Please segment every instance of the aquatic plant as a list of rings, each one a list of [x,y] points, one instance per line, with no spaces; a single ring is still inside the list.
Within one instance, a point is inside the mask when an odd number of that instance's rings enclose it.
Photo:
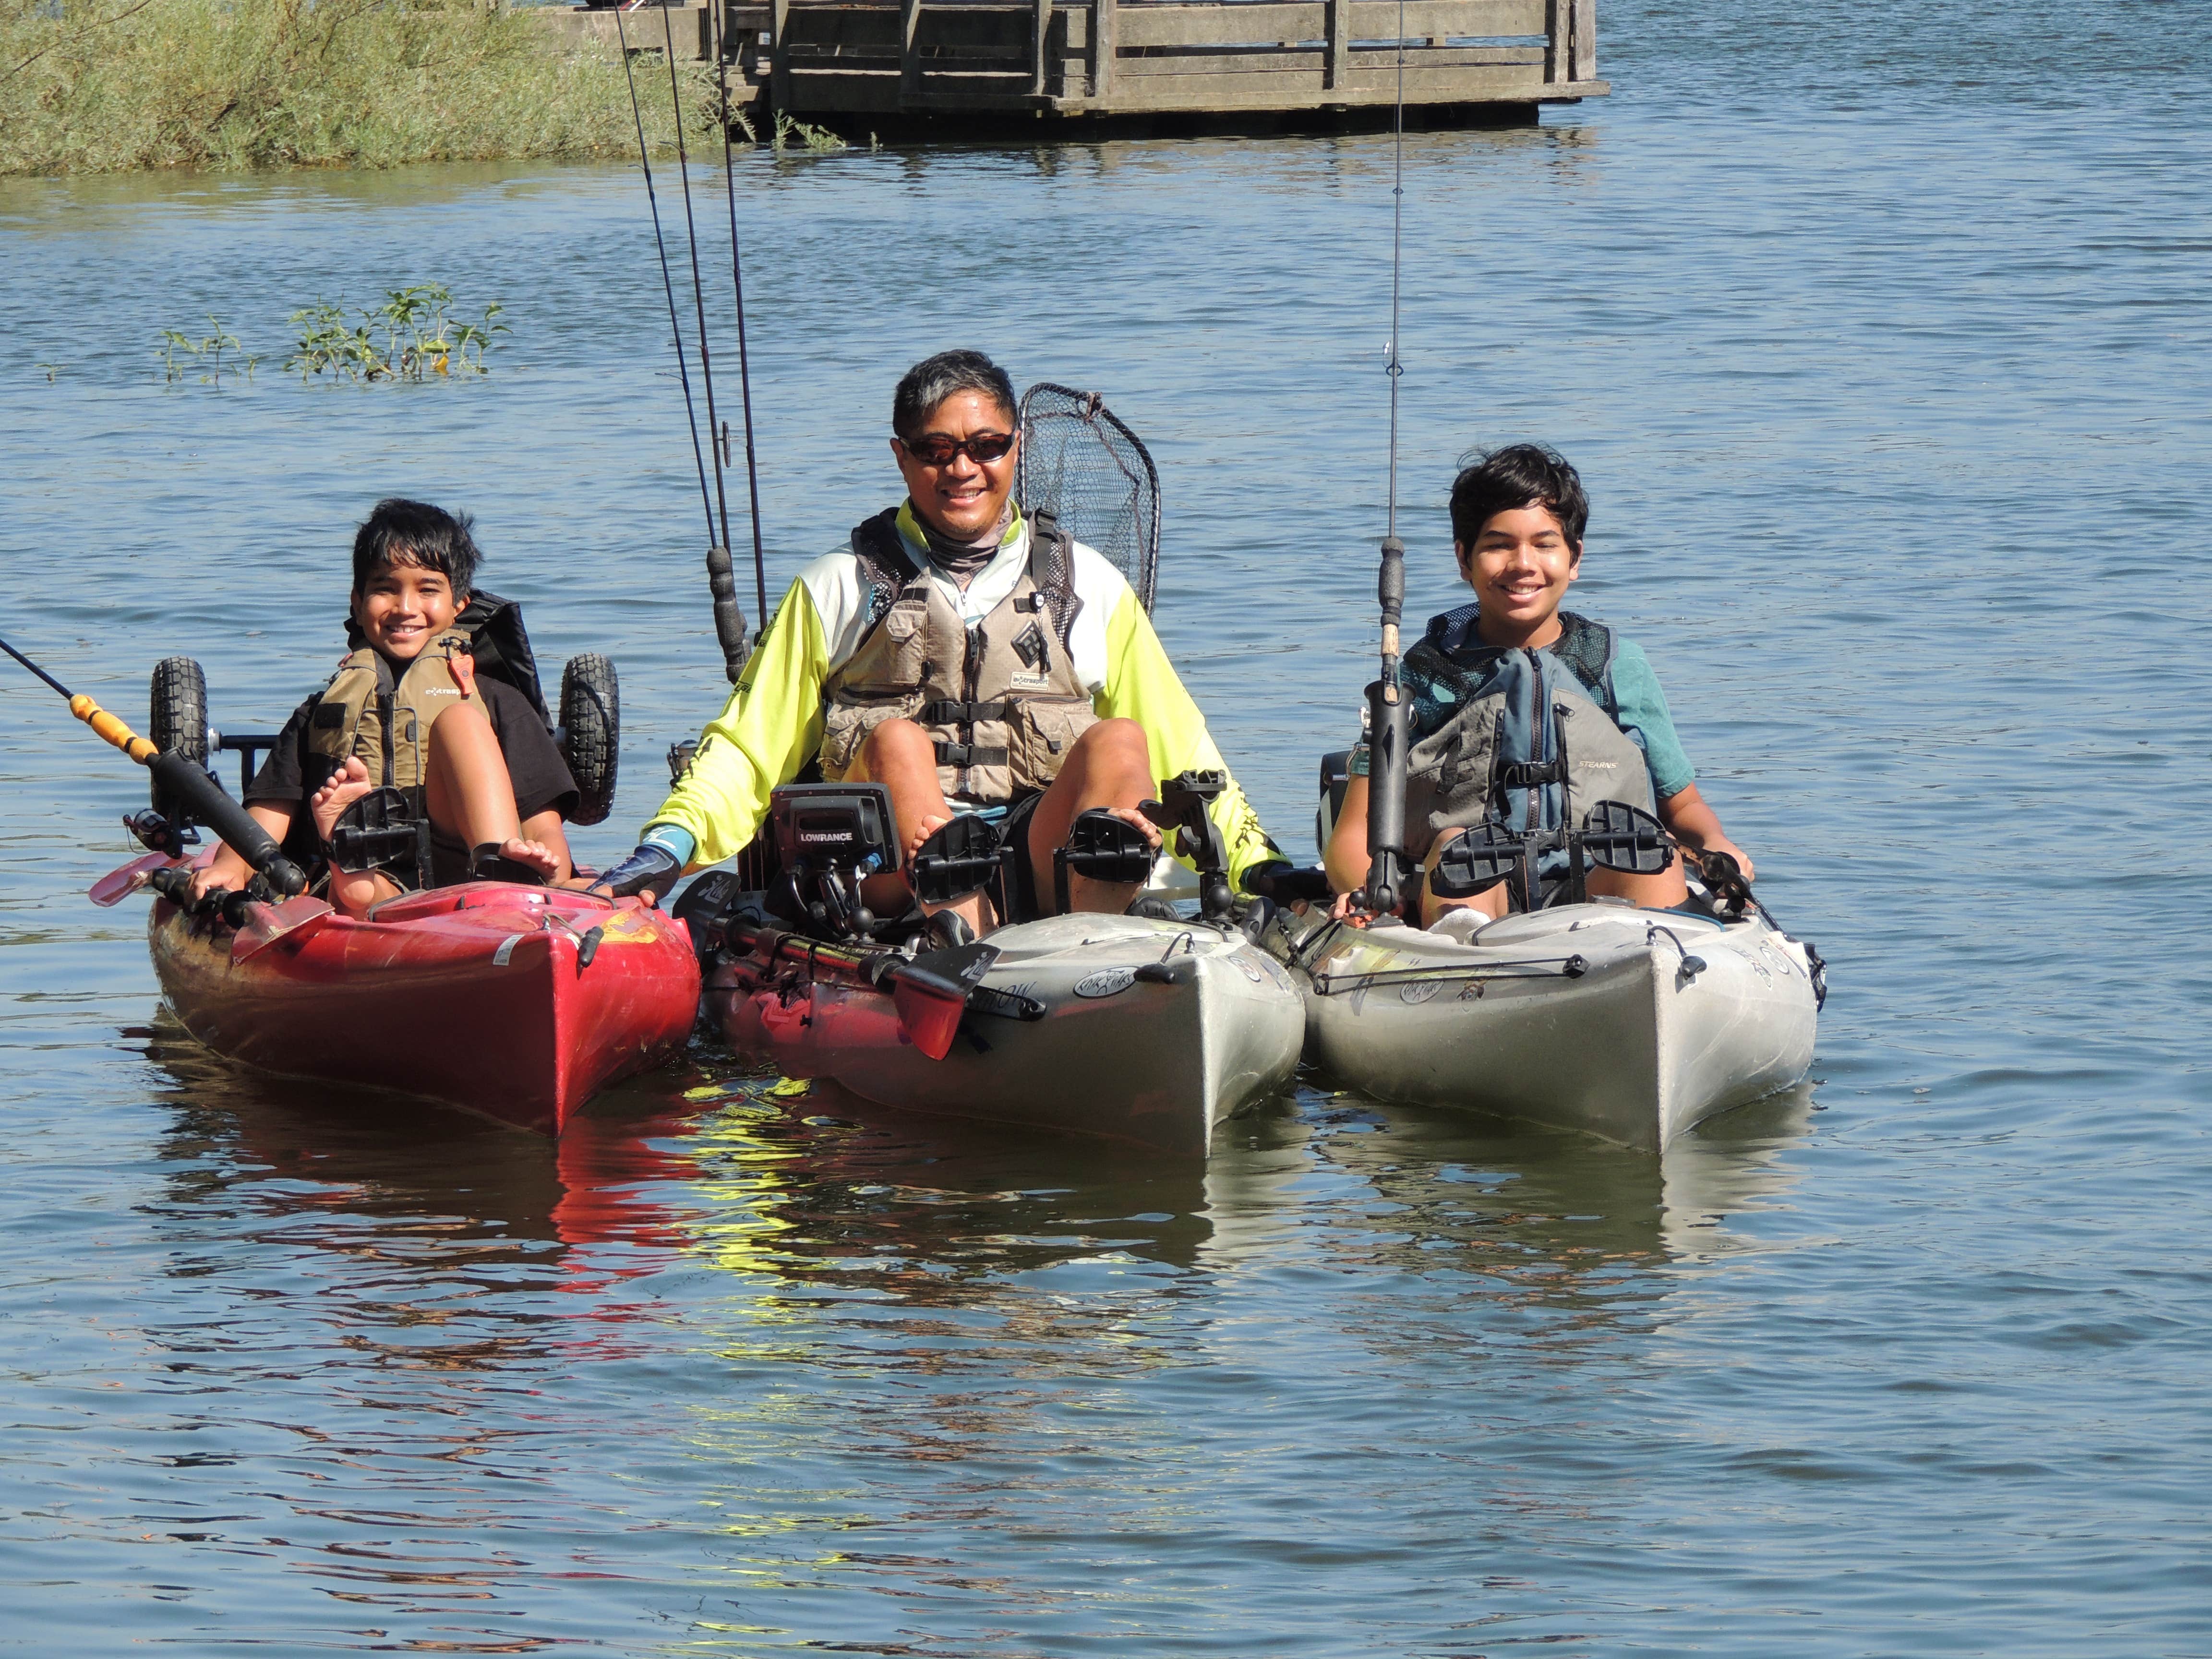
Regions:
[[[197,340],[175,329],[163,330],[159,354],[164,370],[165,383],[173,384],[197,372],[200,385],[222,386],[225,374],[241,379],[251,379],[258,357],[245,354],[239,340],[225,331],[214,313],[206,314],[213,332]],[[225,352],[234,354],[227,361]]]
[[[780,152],[788,148],[793,137],[808,151],[817,153],[842,151],[848,147],[847,141],[830,131],[795,118],[782,112],[776,112],[772,142],[773,149]],[[751,128],[739,118],[750,137]]]
[[[495,301],[486,307],[478,323],[465,322],[449,314],[453,298],[445,284],[428,283],[388,291],[383,306],[359,312],[360,323],[349,326],[343,302],[318,298],[313,305],[294,313],[289,320],[301,329],[297,347],[285,365],[307,380],[325,373],[355,382],[389,380],[422,381],[433,374],[485,374],[484,356],[510,328],[498,319],[505,308]]]
[[[464,0],[0,0],[0,173],[66,173],[161,167],[232,169],[292,165],[392,166],[420,161],[520,156],[634,156],[636,142],[620,54],[592,40],[563,37],[512,8]],[[680,62],[686,129],[719,143],[713,64]],[[644,103],[647,137],[657,149],[673,148],[675,132],[666,96]]]

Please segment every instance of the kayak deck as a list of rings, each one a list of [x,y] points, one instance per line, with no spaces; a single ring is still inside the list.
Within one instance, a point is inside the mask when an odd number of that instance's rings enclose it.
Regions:
[[[408,895],[380,906],[364,921],[334,915],[248,953],[234,954],[239,936],[213,918],[189,916],[165,900],[155,902],[149,923],[151,953],[165,997],[191,1035],[218,1053],[272,1073],[401,1091],[470,1109],[537,1133],[558,1134],[575,1110],[606,1084],[669,1060],[687,1041],[699,1006],[699,969],[684,923],[631,901],[616,902],[579,892],[483,882]]]
[[[969,1006],[945,1057],[931,1060],[902,1027],[891,995],[747,955],[726,955],[708,978],[706,1008],[735,1051],[769,1061],[788,1076],[829,1079],[861,1097],[896,1108],[1128,1140],[1173,1151],[1203,1152],[1216,1124],[1285,1085],[1296,1070],[1305,1017],[1289,973],[1239,933],[1203,923],[1073,914],[1001,928],[986,938],[1000,952],[980,983],[1030,1009],[1028,1017]]]

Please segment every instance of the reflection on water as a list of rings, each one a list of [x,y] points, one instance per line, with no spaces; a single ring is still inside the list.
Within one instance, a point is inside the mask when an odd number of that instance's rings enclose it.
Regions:
[[[16,1639],[46,1653],[306,1651],[1446,1656],[1569,1653],[2160,1655],[2212,1651],[2203,1588],[2211,1285],[2190,1229],[2212,1174],[2203,1125],[2205,859],[2185,832],[2212,785],[2203,458],[2212,441],[2204,99],[2212,10],[2122,0],[2100,34],[2060,6],[1707,8],[1607,0],[1613,98],[1522,129],[1408,140],[1401,522],[1416,618],[1452,599],[1443,486],[1470,443],[1547,437],[1578,461],[1596,501],[1577,600],[1651,652],[1690,750],[1775,908],[1837,962],[1816,1088],[1724,1116],[1653,1161],[1586,1142],[1310,1092],[1239,1121],[1203,1165],[913,1118],[735,1076],[713,1049],[610,1096],[557,1147],[433,1109],[245,1077],[159,1019],[139,916],[84,905],[143,788],[22,677],[0,675],[0,1526]],[[622,665],[627,766],[590,858],[617,853],[659,799],[658,756],[726,690],[701,594],[696,501],[642,196],[624,169],[463,167],[385,175],[0,182],[3,632],[126,714],[158,655],[199,656],[221,726],[263,726],[330,672],[352,526],[392,490],[466,506],[546,660],[603,649]],[[772,586],[884,499],[890,381],[924,349],[979,343],[1030,379],[1101,387],[1151,444],[1164,482],[1161,633],[1266,821],[1303,848],[1316,751],[1341,740],[1372,662],[1392,204],[1388,140],[1352,137],[750,158],[739,166]],[[300,305],[424,280],[507,304],[515,334],[470,386],[304,387],[273,367]],[[162,386],[153,343],[209,311],[270,356],[248,387]]]

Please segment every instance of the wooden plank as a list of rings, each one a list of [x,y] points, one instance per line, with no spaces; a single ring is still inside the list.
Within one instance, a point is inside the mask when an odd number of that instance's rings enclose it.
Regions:
[[[1324,42],[1339,0],[1324,0],[1320,3],[1150,4],[1129,6],[1121,12],[1121,48]],[[1408,0],[1404,15],[1408,38],[1485,39],[1533,37],[1547,33],[1546,0]],[[1349,40],[1376,40],[1398,39],[1398,9],[1394,0],[1357,0],[1350,8]]]
[[[1571,79],[1577,82],[1589,82],[1596,79],[1596,39],[1595,0],[1572,0],[1571,13],[1573,22],[1571,49],[1570,58],[1572,68]]]
[[[1092,0],[1093,37],[1091,45],[1091,90],[1094,99],[1109,100],[1114,96],[1115,61],[1120,47],[1119,9],[1115,0]]]
[[[790,109],[790,74],[787,40],[789,31],[790,0],[770,0],[771,21],[770,32],[771,100],[775,110]]]
[[[1548,82],[1562,82],[1571,79],[1571,64],[1567,53],[1567,34],[1571,0],[1547,0],[1547,58],[1544,78]]]
[[[1328,3],[1311,3],[1219,5],[1146,5],[1132,7],[1121,15],[1121,46],[1124,50],[1146,46],[1192,47],[1243,44],[1320,41],[1326,37]]]
[[[1053,0],[1035,0],[1032,46],[1033,52],[1033,72],[1032,92],[1041,97],[1047,92],[1047,76],[1048,43],[1053,17]]]
[[[902,102],[920,93],[923,70],[917,40],[921,15],[921,0],[902,0],[900,50]]]
[[[1344,82],[1346,77],[1354,9],[1352,0],[1328,0],[1327,26],[1327,58],[1324,76],[1324,85],[1332,88]]]
[[[1403,9],[1406,36],[1487,39],[1539,36],[1547,33],[1547,0],[1409,0]],[[1398,8],[1393,0],[1360,0],[1353,7],[1353,38],[1359,40],[1396,40],[1399,36]]]
[[[1303,46],[1290,48],[1252,48],[1221,53],[1123,56],[1117,60],[1116,71],[1122,78],[1297,71],[1322,75],[1324,88],[1348,83],[1352,70],[1395,70],[1395,50],[1350,52],[1342,66],[1333,65],[1324,47]],[[1526,68],[1540,71],[1544,59],[1543,48],[1468,47],[1423,50],[1407,54],[1408,76],[1421,70],[1487,68]]]
[[[1353,70],[1346,84],[1324,89],[1318,76],[1262,72],[1182,76],[1129,77],[1114,99],[1085,100],[1088,112],[1108,113],[1206,110],[1298,110],[1331,105],[1387,106],[1394,100],[1396,87],[1395,70]],[[1405,94],[1409,104],[1504,102],[1529,104],[1571,92],[1566,85],[1547,85],[1528,67],[1443,70],[1420,73],[1407,69]]]

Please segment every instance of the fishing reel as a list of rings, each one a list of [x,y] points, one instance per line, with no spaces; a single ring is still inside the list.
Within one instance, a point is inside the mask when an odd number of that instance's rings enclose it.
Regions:
[[[860,898],[860,884],[870,875],[896,872],[900,864],[898,839],[888,789],[879,783],[781,785],[771,792],[768,830],[781,867],[767,907],[789,927],[819,937],[839,939],[872,938],[877,920]]]
[[[202,844],[198,829],[181,815],[173,819],[150,807],[122,817],[123,826],[147,851],[171,857],[181,856],[186,850]]]
[[[1437,854],[1428,874],[1429,890],[1440,898],[1467,899],[1510,882],[1509,907],[1518,913],[1554,903],[1586,902],[1588,868],[1592,865],[1620,873],[1657,874],[1672,865],[1675,847],[1656,817],[1622,802],[1603,800],[1593,806],[1579,830],[1514,831],[1494,815],[1460,835]],[[1565,850],[1568,864],[1564,880],[1553,879],[1547,891],[1543,867],[1547,857]]]

